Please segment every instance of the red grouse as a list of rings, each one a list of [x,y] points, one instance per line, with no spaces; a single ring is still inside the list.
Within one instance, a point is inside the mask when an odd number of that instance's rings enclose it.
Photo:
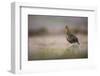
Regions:
[[[80,44],[77,37],[73,34],[72,34],[67,25],[65,27],[65,32],[67,36],[67,41],[72,44],[72,43],[76,43]]]

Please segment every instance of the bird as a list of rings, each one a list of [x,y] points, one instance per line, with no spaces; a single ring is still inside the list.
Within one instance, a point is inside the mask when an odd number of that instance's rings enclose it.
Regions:
[[[68,42],[72,44],[75,43],[77,43],[79,46],[80,44],[77,37],[72,33],[67,25],[65,27],[65,31],[66,37]]]

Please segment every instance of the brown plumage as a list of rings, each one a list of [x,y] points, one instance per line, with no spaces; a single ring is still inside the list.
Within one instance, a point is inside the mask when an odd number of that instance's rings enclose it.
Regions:
[[[67,36],[67,41],[72,44],[72,43],[76,43],[80,44],[77,37],[73,34],[71,32],[67,25],[65,27],[65,32]]]

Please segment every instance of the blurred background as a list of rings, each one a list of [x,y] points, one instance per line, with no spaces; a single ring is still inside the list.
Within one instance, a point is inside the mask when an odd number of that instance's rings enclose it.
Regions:
[[[87,36],[88,34],[88,18],[86,17],[64,16],[55,16],[39,15],[28,15],[28,44],[29,44],[28,47],[28,60],[37,60],[54,59],[60,59],[77,58],[86,58],[88,57],[88,53],[87,49],[88,45],[87,46],[88,42]],[[69,28],[71,32],[77,36],[79,40],[80,44],[80,46],[76,45],[72,46],[66,39],[66,35],[64,31],[66,25],[68,25]]]
[[[65,16],[67,17],[63,16],[47,16],[43,15],[45,16],[41,15],[43,16],[39,15],[29,15],[28,18],[29,34],[29,37],[31,35],[35,35],[36,34],[37,35],[41,33],[41,34],[45,33],[52,34],[60,34],[64,33],[64,29],[65,25],[68,25],[70,28],[72,32],[77,33],[82,33],[87,34],[87,28],[88,30],[87,26],[88,20],[87,19],[89,18],[85,17],[77,17]]]

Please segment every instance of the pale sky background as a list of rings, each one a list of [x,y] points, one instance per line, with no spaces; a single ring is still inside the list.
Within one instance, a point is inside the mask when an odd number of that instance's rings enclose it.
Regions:
[[[64,28],[66,24],[67,25],[70,27],[75,27],[80,29],[85,28],[87,28],[88,22],[88,18],[86,17],[80,17],[66,16],[50,16],[36,15],[28,15],[28,24],[29,30],[35,30],[40,28],[43,27],[47,28],[49,30],[60,30]]]

